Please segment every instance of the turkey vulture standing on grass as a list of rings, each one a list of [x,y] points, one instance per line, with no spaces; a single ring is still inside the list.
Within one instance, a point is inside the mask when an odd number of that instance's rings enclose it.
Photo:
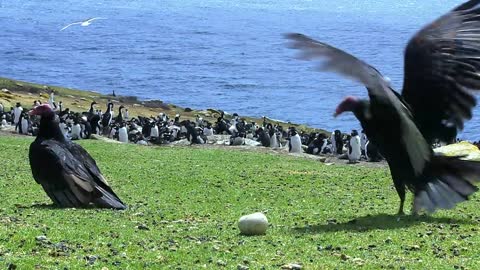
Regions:
[[[389,165],[394,184],[401,201],[398,213],[402,215],[406,187],[414,193],[413,212],[425,211],[432,212],[439,208],[448,209],[452,208],[458,203],[466,200],[478,189],[473,184],[480,180],[480,163],[462,160],[461,157],[446,157],[435,154],[430,146],[435,139],[450,141],[454,139],[457,131],[463,129],[463,121],[472,118],[472,109],[476,104],[475,98],[471,95],[470,90],[480,90],[480,0],[470,0],[435,21],[420,31],[410,40],[405,53],[405,73],[403,90],[401,96],[390,87],[388,82],[375,68],[343,51],[300,34],[289,34],[285,36],[292,42],[290,47],[301,50],[300,58],[307,60],[322,60],[319,70],[336,72],[362,83],[368,90],[369,100],[362,100],[348,96],[336,109],[335,116],[347,111],[352,111],[360,122],[367,135],[386,159]]]
[[[54,203],[60,207],[81,207],[88,206],[91,202],[94,206],[105,208],[124,209],[127,207],[112,190],[102,175],[93,158],[80,146],[66,139],[59,127],[59,123],[55,116],[54,112],[48,104],[44,104],[36,107],[29,113],[32,115],[41,115],[41,120],[38,135],[36,139],[30,146],[29,158],[33,176],[37,183],[41,184],[44,190]]]

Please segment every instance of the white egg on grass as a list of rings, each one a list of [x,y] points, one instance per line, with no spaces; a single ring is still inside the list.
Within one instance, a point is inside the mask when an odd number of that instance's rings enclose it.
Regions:
[[[238,226],[242,235],[261,235],[265,234],[268,227],[268,222],[267,217],[262,213],[259,212],[247,215],[241,217],[238,222]]]

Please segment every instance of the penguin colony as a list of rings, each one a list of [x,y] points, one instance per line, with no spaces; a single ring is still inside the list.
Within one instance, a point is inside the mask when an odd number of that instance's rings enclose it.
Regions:
[[[221,134],[230,136],[230,145],[245,145],[245,139],[257,140],[262,146],[277,149],[286,148],[292,153],[305,153],[314,155],[327,154],[334,154],[353,163],[357,162],[361,159],[375,161],[383,160],[378,153],[370,153],[371,159],[367,158],[368,151],[364,151],[368,141],[367,136],[359,137],[361,142],[357,143],[358,132],[353,130],[351,135],[344,134],[337,130],[330,136],[320,133],[307,133],[297,130],[293,127],[284,127],[280,125],[269,123],[265,116],[263,123],[259,124],[254,122],[248,123],[237,114],[227,115],[222,111],[215,123],[211,123],[197,115],[194,121],[182,120],[178,114],[171,118],[166,113],[161,113],[156,117],[137,117],[130,118],[128,109],[121,105],[117,107],[114,103],[110,101],[103,105],[92,102],[89,110],[84,112],[74,112],[67,108],[63,108],[62,102],[56,103],[52,92],[48,102],[58,117],[61,132],[67,139],[74,140],[89,139],[94,135],[103,136],[124,143],[134,143],[142,145],[161,144],[168,144],[179,140],[186,139],[192,144],[206,144],[209,136]],[[20,134],[37,136],[40,120],[39,116],[30,116],[18,102],[15,107],[6,112],[2,107],[0,128],[9,126],[15,127],[15,131]],[[35,101],[32,108],[42,105],[41,101]]]

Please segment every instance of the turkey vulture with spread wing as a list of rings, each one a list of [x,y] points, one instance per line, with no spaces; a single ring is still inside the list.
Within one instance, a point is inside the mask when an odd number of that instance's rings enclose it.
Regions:
[[[457,131],[463,129],[463,122],[470,119],[477,101],[470,91],[480,89],[480,0],[471,0],[461,5],[424,28],[411,39],[405,51],[405,70],[403,91],[401,95],[391,88],[388,81],[372,66],[341,50],[301,34],[287,34],[286,38],[291,41],[291,47],[301,51],[300,58],[306,60],[320,60],[319,71],[332,71],[350,78],[363,84],[368,90],[369,100],[361,100],[354,97],[348,97],[338,105],[335,115],[351,110],[360,122],[367,135],[388,162],[395,187],[400,198],[399,214],[402,214],[406,187],[414,194],[413,212],[425,211],[432,212],[439,208],[448,209],[452,208],[458,203],[466,200],[478,189],[473,184],[480,180],[480,163],[462,160],[461,157],[448,157],[435,154],[430,146],[434,140],[453,141]]]
[[[30,146],[29,156],[31,168],[33,176],[37,183],[41,184],[46,193],[57,206],[62,207],[84,207],[90,204],[103,208],[124,209],[127,207],[113,191],[108,184],[98,168],[94,159],[80,146],[66,139],[59,127],[59,123],[54,112],[48,104],[44,104],[36,107],[29,113],[32,115],[41,115],[39,131],[36,139]]]

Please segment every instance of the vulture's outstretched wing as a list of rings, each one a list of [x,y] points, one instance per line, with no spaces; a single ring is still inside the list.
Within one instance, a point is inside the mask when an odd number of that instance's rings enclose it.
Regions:
[[[404,104],[400,96],[394,90],[390,88],[389,84],[378,70],[359,59],[339,49],[313,39],[301,34],[289,34],[285,37],[293,42],[290,47],[301,51],[300,58],[307,60],[320,60],[319,71],[332,71],[343,75],[363,84],[367,88],[371,103],[376,105],[374,108],[381,111],[376,112],[377,117],[381,117],[385,118],[385,122],[392,121],[399,121],[400,135],[404,146],[407,150],[410,162],[416,174],[420,174],[423,170],[426,163],[430,158],[432,151],[429,146],[425,141],[415,125],[408,107]]]
[[[465,120],[471,119],[473,108],[476,104],[476,100],[469,90],[480,90],[480,0],[473,0],[465,3],[438,19],[420,31],[410,40],[405,53],[405,75],[402,95],[411,109],[418,127],[428,142],[438,139],[446,141],[451,141],[455,139],[457,129],[461,130]]]
[[[302,34],[296,33],[290,33],[285,36],[290,41],[289,46],[291,48],[300,50],[299,59],[306,60],[319,60],[318,71],[326,71],[335,72],[361,83],[369,89],[369,94],[375,94],[375,91],[380,91],[379,95],[384,95],[383,87],[388,87],[388,83],[380,73],[378,70],[359,59],[351,55],[344,51],[324,43],[320,42]]]

